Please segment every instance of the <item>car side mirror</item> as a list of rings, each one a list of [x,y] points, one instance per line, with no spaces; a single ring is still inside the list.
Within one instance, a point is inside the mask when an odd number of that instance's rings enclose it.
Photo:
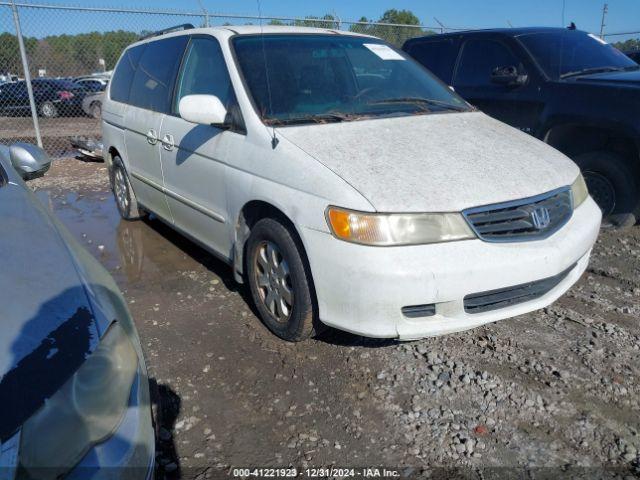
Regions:
[[[213,95],[197,94],[184,96],[180,101],[178,110],[181,117],[185,120],[192,123],[215,126],[219,128],[226,128],[230,126],[227,120],[227,110],[222,103],[219,98]]]
[[[507,66],[505,67],[498,67],[493,70],[491,74],[491,81],[496,84],[510,86],[517,86],[524,85],[528,79],[528,75],[520,72],[517,66]]]
[[[50,168],[51,161],[47,154],[40,148],[32,144],[22,142],[18,142],[11,145],[9,149],[9,154],[11,162],[14,168],[22,178],[26,181],[43,176]]]

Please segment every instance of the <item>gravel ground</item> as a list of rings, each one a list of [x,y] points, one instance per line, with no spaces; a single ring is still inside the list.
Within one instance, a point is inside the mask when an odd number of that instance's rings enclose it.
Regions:
[[[114,276],[130,304],[147,356],[158,418],[158,449],[156,478],[223,478],[236,467],[394,467],[405,475],[438,478],[630,478],[640,477],[640,226],[623,232],[603,231],[595,249],[589,269],[577,285],[550,308],[457,334],[407,343],[366,339],[333,330],[302,344],[286,344],[266,331],[249,306],[245,289],[234,284],[228,268],[157,221],[121,222],[109,193],[105,165],[71,159],[56,161],[47,176],[29,184]]]

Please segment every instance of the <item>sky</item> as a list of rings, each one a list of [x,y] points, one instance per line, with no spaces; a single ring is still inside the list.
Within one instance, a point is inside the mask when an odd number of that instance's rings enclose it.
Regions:
[[[327,13],[337,14],[342,20],[357,20],[362,16],[376,20],[389,8],[408,9],[415,13],[424,25],[436,26],[435,16],[447,27],[464,28],[480,28],[517,26],[562,26],[574,21],[580,29],[596,33],[600,32],[600,25],[604,0],[314,0],[260,0],[263,16],[303,17],[310,15],[321,16]],[[46,0],[47,4],[71,4],[75,6],[105,6],[114,7],[168,9],[200,11],[199,0],[155,0],[151,1],[137,0],[84,0],[80,1]],[[605,32],[640,31],[640,0],[607,0],[609,11],[606,20]],[[231,3],[217,0],[200,0],[210,13],[220,13],[258,15],[258,0],[235,0]],[[84,28],[79,24],[62,22],[51,27],[72,33],[76,29]],[[629,37],[609,37],[609,42]],[[29,30],[31,22],[25,21],[25,30]],[[563,20],[563,3],[565,3]],[[32,4],[38,1],[29,0]]]

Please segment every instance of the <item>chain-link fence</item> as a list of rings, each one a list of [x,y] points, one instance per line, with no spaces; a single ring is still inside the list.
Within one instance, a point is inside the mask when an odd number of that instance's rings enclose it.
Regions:
[[[101,134],[100,117],[103,92],[112,70],[125,47],[147,33],[186,23],[197,26],[240,25],[253,24],[306,26],[346,30],[379,36],[400,47],[409,38],[435,32],[424,26],[386,24],[363,22],[347,22],[333,17],[285,18],[210,14],[202,12],[120,9],[41,5],[0,1],[0,143],[9,144],[18,141],[38,142],[38,135],[47,152],[54,157],[68,155],[75,151],[72,145],[78,136],[99,139]],[[32,88],[29,92],[17,34],[18,28],[22,31],[23,48],[27,61]],[[37,115],[32,115],[32,103]]]
[[[41,143],[52,156],[59,157],[73,152],[72,143],[75,137],[101,138],[100,120],[102,93],[109,79],[110,73],[124,48],[144,34],[180,24],[188,23],[198,26],[238,25],[251,24],[308,26],[343,30],[373,35],[382,38],[399,47],[409,38],[431,34],[460,30],[456,28],[346,21],[335,16],[291,18],[212,14],[200,11],[172,11],[80,7],[24,3],[0,0],[0,143],[7,144],[17,141]],[[25,77],[33,79],[30,83],[24,81]],[[19,42],[19,30],[23,41]],[[23,59],[28,67],[25,71]]]

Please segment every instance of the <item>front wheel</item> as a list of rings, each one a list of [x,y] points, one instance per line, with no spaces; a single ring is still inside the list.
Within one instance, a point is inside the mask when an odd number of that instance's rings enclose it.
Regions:
[[[91,104],[89,110],[90,111],[90,115],[95,119],[99,119],[101,118],[102,110],[101,102],[97,101],[92,103]]]
[[[595,151],[577,155],[574,159],[581,169],[590,194],[601,209],[605,220],[616,225],[622,225],[634,223],[633,212],[638,204],[639,194],[636,176],[628,161],[622,156],[616,153],[605,151]]]
[[[304,340],[312,336],[316,332],[319,325],[311,275],[300,241],[290,227],[273,218],[266,218],[257,222],[253,227],[247,245],[247,277],[252,299],[264,324],[276,335],[285,340],[295,342]]]

